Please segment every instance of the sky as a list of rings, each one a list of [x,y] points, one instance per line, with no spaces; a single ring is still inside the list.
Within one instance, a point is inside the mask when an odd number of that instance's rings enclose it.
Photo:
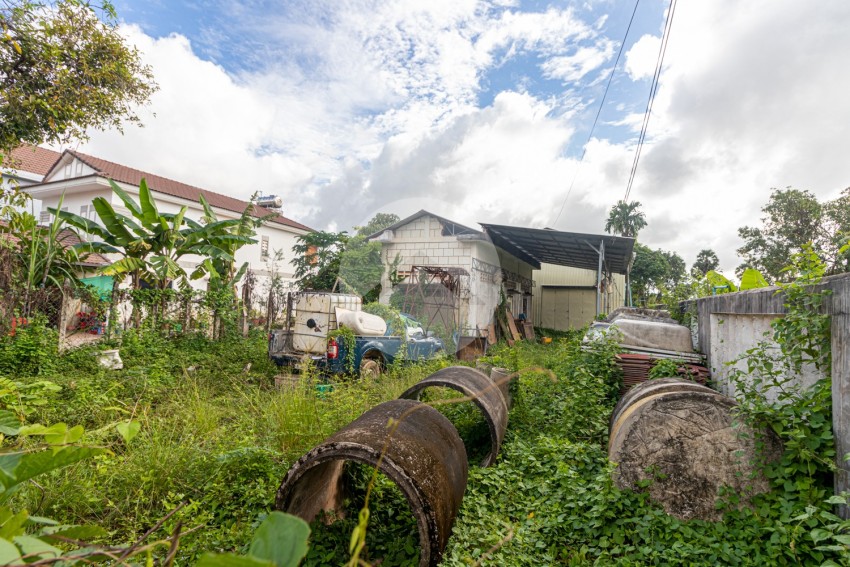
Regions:
[[[406,216],[423,208],[469,226],[484,222],[602,234],[608,210],[625,194],[669,3],[647,0],[639,1],[628,37],[624,34],[636,4],[631,0],[538,1],[506,0],[263,0],[178,2],[162,0],[118,0],[114,2],[126,36],[152,68],[160,89],[140,112],[145,127],[126,126],[123,132],[96,132],[77,149],[120,163],[247,200],[255,191],[282,196],[285,215],[316,229],[341,230],[364,224],[378,211]],[[811,3],[795,0],[716,0],[677,3],[652,116],[629,199],[640,201],[648,223],[638,239],[649,247],[677,251],[690,266],[700,249],[714,248],[728,274],[739,264],[737,227],[757,224],[772,188],[807,188],[823,200],[835,198],[850,184],[849,120],[850,1],[828,0]],[[613,67],[613,79],[603,106],[599,107]],[[591,138],[591,126],[598,111],[600,120]]]

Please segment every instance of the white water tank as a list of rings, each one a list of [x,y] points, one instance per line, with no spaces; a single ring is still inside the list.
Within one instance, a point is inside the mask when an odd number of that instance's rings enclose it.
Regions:
[[[336,311],[337,321],[340,326],[344,326],[352,329],[356,335],[367,336],[381,336],[385,334],[387,329],[386,321],[381,317],[360,311],[354,311],[337,306]]]
[[[360,297],[356,295],[325,292],[302,292],[298,297],[295,306],[296,315],[293,331],[293,347],[296,351],[315,354],[322,354],[327,351],[327,333],[337,328],[336,308],[340,307],[354,311],[360,311],[362,301]]]

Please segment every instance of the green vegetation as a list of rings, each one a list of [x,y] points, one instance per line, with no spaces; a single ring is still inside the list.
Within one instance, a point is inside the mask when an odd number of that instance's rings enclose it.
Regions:
[[[348,552],[352,534],[359,523],[359,515],[364,505],[367,488],[373,482],[371,492],[369,496],[369,527],[366,533],[366,545],[360,559],[371,562],[379,560],[386,565],[419,565],[419,536],[416,521],[402,493],[390,479],[379,473],[373,481],[373,468],[357,463],[347,462],[344,469],[345,491],[346,496],[341,518],[317,518],[312,524],[313,535],[304,565],[333,567],[345,564],[349,557]]]
[[[625,237],[637,238],[639,231],[647,226],[647,223],[644,212],[640,211],[641,203],[637,201],[627,202],[620,199],[611,209],[605,225],[605,231],[609,233],[618,234]]]
[[[65,144],[76,139],[85,139],[90,129],[120,128],[122,121],[138,122],[137,107],[146,103],[156,88],[150,68],[142,64],[137,49],[128,46],[118,29],[119,21],[110,2],[95,4],[73,0],[47,1],[11,0],[0,3],[0,118],[0,156],[23,143],[35,145],[47,142]]]
[[[844,247],[850,236],[850,189],[845,189],[841,196],[833,201],[821,202],[810,192],[789,187],[783,190],[774,189],[768,201],[762,209],[763,215],[760,227],[745,226],[738,229],[738,235],[745,243],[736,251],[745,261],[736,269],[739,274],[747,267],[758,268],[770,282],[776,282],[789,275],[785,268],[792,254],[801,252],[806,244],[825,263],[827,274],[850,271],[850,256]]]
[[[167,538],[179,523],[184,530],[175,559],[181,564],[191,563],[205,552],[242,552],[260,521],[270,512],[275,492],[289,466],[317,443],[379,402],[396,398],[406,388],[446,363],[440,362],[405,369],[404,374],[393,368],[379,381],[351,381],[334,384],[334,389],[318,397],[311,374],[302,375],[297,383],[275,388],[273,377],[279,370],[268,361],[264,334],[211,341],[201,336],[168,337],[146,328],[126,332],[121,348],[124,370],[112,371],[99,367],[90,347],[76,350],[57,358],[54,332],[30,324],[14,339],[7,337],[0,344],[0,368],[10,381],[2,383],[8,394],[0,396],[0,408],[15,411],[29,423],[65,423],[86,428],[82,443],[111,449],[97,457],[50,474],[15,494],[14,503],[39,515],[54,518],[64,523],[97,525],[110,532],[110,544],[129,544],[169,513],[175,512],[151,537]],[[28,366],[15,365],[24,349],[30,352]],[[384,498],[372,496],[379,507]]]
[[[145,554],[164,564],[200,564],[204,566],[290,564],[306,552],[306,565],[342,565],[357,559],[390,565],[416,564],[418,537],[414,521],[401,494],[389,480],[357,464],[347,467],[346,510],[338,521],[318,517],[312,524],[308,548],[303,548],[304,524],[271,511],[274,494],[292,463],[322,440],[380,402],[388,400],[451,361],[443,360],[412,366],[391,366],[379,380],[343,379],[321,393],[309,368],[293,382],[274,383],[278,369],[268,361],[264,334],[226,335],[215,341],[198,334],[172,335],[146,324],[121,336],[122,371],[100,368],[91,347],[57,355],[56,332],[37,319],[0,339],[0,433],[4,433],[0,483],[7,488],[0,512],[0,538],[34,537],[43,553],[66,548],[29,516],[43,517],[98,543]],[[751,506],[741,506],[743,494],[720,494],[723,522],[682,521],[665,514],[644,492],[620,490],[613,483],[607,453],[608,420],[621,384],[614,343],[603,341],[582,349],[580,332],[569,332],[547,345],[524,342],[494,348],[485,362],[520,373],[512,388],[514,404],[498,461],[486,470],[475,465],[488,445],[482,416],[473,403],[445,404],[458,394],[434,388],[427,395],[457,425],[472,462],[466,493],[442,564],[564,565],[850,565],[850,522],[836,517],[833,506],[846,502],[846,495],[832,496],[835,451],[832,434],[829,378],[822,379],[809,391],[794,387],[787,378],[806,364],[829,369],[829,318],[819,313],[826,296],[815,288],[826,269],[812,249],[794,257],[795,282],[784,286],[789,314],[774,324],[774,345],[766,343],[748,352],[736,381],[743,418],[772,429],[785,443],[781,459],[764,467],[773,491],[751,498]],[[293,533],[287,558],[273,556],[270,533]],[[28,483],[17,460],[24,453],[38,479]],[[675,360],[658,364],[657,376],[675,372]],[[762,393],[765,388],[780,389],[779,403],[769,401]],[[16,539],[14,553],[26,553],[33,541]],[[150,544],[138,544],[149,531]]]
[[[389,268],[391,280],[395,277],[394,272],[401,260],[398,256],[392,261],[382,259],[380,242],[366,240],[374,233],[392,225],[400,219],[394,214],[378,213],[364,227],[355,227],[357,233],[350,235],[345,231],[336,233],[321,231],[299,236],[296,244],[292,249],[296,256],[292,262],[295,268],[294,275],[301,289],[330,290],[361,295],[365,303],[377,301],[381,288],[381,276]]]
[[[98,525],[108,531],[111,544],[128,544],[173,511],[152,537],[165,542],[179,524],[184,529],[175,558],[181,564],[190,564],[207,552],[245,553],[260,522],[269,514],[276,489],[289,466],[307,450],[375,404],[398,396],[401,391],[448,362],[393,369],[381,380],[340,382],[319,398],[308,374],[283,390],[273,387],[274,368],[266,359],[264,336],[213,341],[197,336],[168,339],[143,329],[126,334],[122,350],[126,368],[118,372],[99,368],[89,350],[77,350],[57,359],[48,353],[33,357],[28,376],[18,375],[9,358],[13,351],[0,351],[0,366],[20,385],[46,380],[57,386],[35,391],[24,409],[13,395],[0,398],[4,409],[15,411],[29,423],[66,423],[87,429],[82,442],[110,450],[47,475],[13,495],[12,504],[66,524]],[[846,566],[848,525],[833,515],[830,487],[819,468],[810,474],[800,446],[789,446],[784,469],[773,471],[776,492],[756,499],[754,509],[738,509],[731,494],[724,523],[676,520],[648,501],[646,494],[618,490],[611,482],[606,450],[608,419],[620,384],[611,344],[590,352],[579,349],[578,332],[547,345],[520,343],[512,349],[500,345],[489,359],[498,366],[521,369],[508,431],[499,461],[487,470],[472,466],[467,492],[444,559],[445,565],[464,565],[489,553],[491,564],[517,565],[564,564],[820,564],[828,560]],[[415,563],[416,528],[399,493],[389,481],[379,477],[370,499],[370,517],[362,559],[393,564]],[[347,519],[334,523],[314,522],[306,565],[339,565],[349,560],[348,542],[356,525],[368,474],[362,467],[352,467]],[[789,439],[799,434],[803,422],[817,438],[817,468],[828,462],[831,440],[822,389],[818,405],[805,409],[798,403],[783,418],[790,428]],[[475,433],[480,414],[469,404],[439,406],[468,433]],[[36,352],[50,342],[36,337],[26,340]],[[153,552],[160,559],[168,550],[164,545]]]

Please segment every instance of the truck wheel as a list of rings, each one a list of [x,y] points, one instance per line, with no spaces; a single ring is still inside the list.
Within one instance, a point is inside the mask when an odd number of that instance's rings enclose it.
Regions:
[[[366,379],[376,379],[380,377],[383,371],[381,360],[378,358],[363,358],[360,365],[360,377]]]

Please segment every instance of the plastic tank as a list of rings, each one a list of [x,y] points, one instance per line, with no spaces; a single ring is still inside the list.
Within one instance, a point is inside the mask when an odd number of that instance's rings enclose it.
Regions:
[[[352,329],[355,334],[365,336],[381,336],[385,334],[387,329],[386,321],[381,317],[360,311],[354,311],[337,306],[336,311],[337,321],[340,326],[344,326]]]
[[[328,332],[337,328],[336,307],[356,311],[360,310],[362,301],[359,296],[347,294],[338,294],[326,292],[307,292],[299,294],[295,306],[296,313],[293,331],[293,349],[299,352],[318,354],[325,354],[327,347],[327,336]]]

